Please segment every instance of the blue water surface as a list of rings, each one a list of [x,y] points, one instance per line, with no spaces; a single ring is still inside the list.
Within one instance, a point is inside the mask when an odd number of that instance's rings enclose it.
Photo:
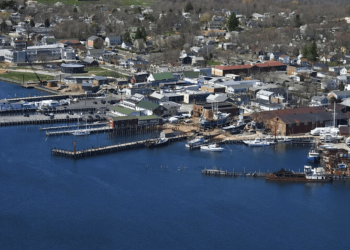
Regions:
[[[101,146],[147,138],[154,135],[108,138],[107,134],[95,134],[85,137],[64,136],[46,138],[44,132],[39,130],[39,126],[0,127],[0,237],[1,249],[342,249],[347,248],[349,241],[346,236],[349,222],[347,218],[350,201],[350,182],[339,181],[328,184],[306,183],[277,183],[258,178],[225,178],[202,176],[201,169],[215,167],[231,171],[274,171],[283,167],[297,171],[307,164],[306,157],[309,147],[305,146],[280,145],[276,147],[250,148],[240,145],[223,145],[227,150],[221,153],[212,153],[186,150],[183,142],[174,143],[162,148],[131,150],[75,160],[50,155],[51,148],[73,149],[73,141],[77,140],[77,149]],[[1,83],[0,99],[4,98],[2,93],[9,93],[14,85]]]

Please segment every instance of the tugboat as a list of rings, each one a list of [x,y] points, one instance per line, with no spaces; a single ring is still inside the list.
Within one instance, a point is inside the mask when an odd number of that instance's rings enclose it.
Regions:
[[[325,172],[323,168],[314,168],[313,170],[311,166],[304,166],[304,172],[302,173],[296,173],[293,171],[288,171],[282,168],[282,169],[276,172],[268,174],[265,176],[265,180],[277,181],[298,182],[331,182],[332,180]]]

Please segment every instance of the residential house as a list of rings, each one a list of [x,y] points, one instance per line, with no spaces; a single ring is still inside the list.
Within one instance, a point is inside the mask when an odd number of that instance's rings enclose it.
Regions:
[[[350,96],[350,91],[331,91],[328,95],[327,97],[330,101],[330,98],[334,97],[337,100],[341,100],[347,98],[349,98]]]
[[[88,48],[94,48],[99,44],[97,43],[102,42],[101,44],[103,44],[103,40],[102,38],[95,36],[90,36],[87,40],[87,44]]]
[[[206,100],[207,103],[217,103],[224,102],[228,99],[227,94],[221,93],[217,94],[212,94],[207,97]]]
[[[113,35],[115,34],[111,34],[109,35],[105,38],[105,42],[106,46],[112,46],[121,45],[122,41],[121,36]]]
[[[328,106],[329,102],[327,97],[326,95],[323,95],[319,96],[313,96],[312,98],[309,106],[312,107],[320,106],[324,106],[324,107]]]
[[[134,48],[139,51],[142,51],[146,49],[146,45],[144,40],[142,39],[135,39],[133,43]]]
[[[328,81],[324,82],[321,83],[321,89],[325,89],[332,90],[338,89],[339,87],[338,83],[336,79],[329,79]]]
[[[147,72],[142,72],[138,73],[134,73],[134,74],[130,80],[131,83],[134,83],[147,82],[147,79],[149,75]]]
[[[257,13],[253,13],[252,16],[253,19],[259,21],[263,21],[264,19],[264,15]]]
[[[101,60],[103,58],[104,50],[105,49],[88,49],[87,53],[87,57],[90,57],[97,60]]]
[[[335,57],[331,55],[324,55],[319,57],[321,58],[319,59],[320,61],[325,63],[328,62],[333,62],[335,61]]]
[[[99,66],[99,62],[92,57],[87,57],[80,63],[86,66],[87,67],[97,67]]]
[[[285,53],[283,52],[272,52],[270,53],[269,54],[270,60],[275,61],[279,61],[280,56],[285,55]]]
[[[193,57],[192,60],[192,66],[206,67],[204,66],[206,66],[206,62],[204,58],[202,57]]]
[[[282,54],[284,55],[280,55],[279,58],[279,62],[286,64],[289,64],[290,60],[290,57],[288,55]]]
[[[165,72],[163,73],[156,73],[150,74],[148,78],[147,77],[147,82],[151,82],[155,84],[159,84],[161,82],[174,82],[178,80],[176,79],[178,78],[174,77],[173,73],[169,72]]]
[[[129,50],[133,50],[133,45],[132,44],[127,42],[123,42],[121,46],[121,48]]]
[[[314,63],[313,65],[313,69],[319,71],[324,71],[328,70],[328,65],[324,63]]]
[[[307,58],[300,58],[299,60],[298,58],[297,64],[302,67],[308,67],[309,65]]]
[[[347,69],[345,67],[337,66],[335,67],[329,67],[329,71],[332,72],[333,72],[338,75],[347,75]]]
[[[209,21],[207,25],[208,30],[220,30],[222,28],[223,24],[223,22],[221,21]]]

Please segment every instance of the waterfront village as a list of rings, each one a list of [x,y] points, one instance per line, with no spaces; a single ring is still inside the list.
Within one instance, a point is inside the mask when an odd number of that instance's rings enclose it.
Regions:
[[[158,137],[136,142],[82,150],[74,142],[74,150],[51,149],[52,154],[77,158],[97,154],[145,146],[154,147],[181,140],[188,140],[186,146],[190,150],[222,151],[225,144],[242,143],[252,147],[272,147],[279,143],[310,144],[310,153],[304,157],[313,162],[320,162],[320,167],[313,169],[305,168],[305,174],[317,179],[349,178],[349,157],[350,79],[347,29],[350,17],[322,17],[316,23],[294,26],[303,16],[296,6],[289,6],[289,12],[247,14],[225,8],[214,8],[198,15],[188,3],[182,10],[165,13],[154,7],[99,4],[94,3],[93,13],[89,14],[83,5],[66,6],[59,2],[49,5],[34,1],[26,1],[23,6],[14,1],[4,1],[1,12],[0,80],[19,84],[24,88],[47,92],[47,95],[10,96],[0,101],[0,126],[37,124],[46,136],[63,135],[86,136],[93,133],[106,132],[112,137],[148,133],[159,130]],[[254,34],[250,31],[261,29],[270,23],[275,16],[282,23],[270,35],[276,36],[276,42]],[[289,174],[295,179],[301,178],[293,172],[281,170],[274,177],[287,178]],[[204,170],[206,174],[228,174],[224,171]],[[79,34],[69,30],[68,24],[80,30]],[[176,22],[170,22],[166,16],[172,16]],[[279,39],[279,36],[286,38],[287,31],[291,39]],[[170,27],[163,27],[165,20],[169,23]]]

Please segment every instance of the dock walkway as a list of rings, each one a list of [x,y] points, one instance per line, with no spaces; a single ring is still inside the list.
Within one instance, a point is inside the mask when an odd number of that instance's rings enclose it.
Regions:
[[[58,136],[63,135],[72,134],[72,132],[77,131],[89,131],[91,135],[91,133],[101,133],[112,132],[113,130],[114,129],[107,126],[103,126],[105,127],[93,128],[89,128],[85,129],[83,128],[75,130],[68,130],[58,131],[50,132],[46,132],[46,136]],[[82,125],[81,127],[83,127]]]
[[[79,158],[96,155],[109,153],[114,152],[123,151],[123,150],[140,148],[145,147],[147,142],[152,142],[157,140],[155,139],[151,139],[149,140],[144,140],[133,142],[126,143],[101,147],[86,149],[77,151],[75,150],[64,150],[55,148],[51,150],[51,154],[53,155],[66,157],[71,158]],[[177,136],[168,138],[169,142],[173,142],[182,140],[187,139],[187,135],[181,135]]]

